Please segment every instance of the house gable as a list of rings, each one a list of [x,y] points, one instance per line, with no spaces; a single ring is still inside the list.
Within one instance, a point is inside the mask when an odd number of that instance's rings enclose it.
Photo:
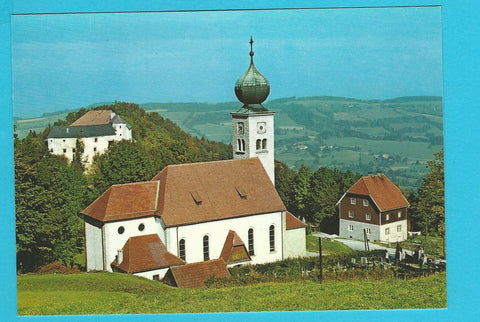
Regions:
[[[248,253],[244,243],[235,231],[229,230],[224,246],[221,253],[220,258],[224,260],[224,262],[228,264],[241,263],[252,260]]]

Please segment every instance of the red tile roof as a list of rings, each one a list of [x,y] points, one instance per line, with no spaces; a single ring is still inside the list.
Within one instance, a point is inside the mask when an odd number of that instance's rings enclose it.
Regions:
[[[71,126],[96,125],[107,124],[109,123],[111,119],[111,115],[112,111],[110,110],[91,110],[93,111],[89,111],[81,117],[71,124]]]
[[[226,263],[221,259],[207,261],[171,267],[165,276],[165,281],[172,283],[179,287],[186,288],[195,288],[206,287],[205,283],[210,277],[214,276],[218,278],[223,277],[230,277],[230,274],[226,266]],[[169,280],[173,278],[174,281]]]
[[[153,215],[157,207],[157,196],[159,188],[159,181],[144,182],[127,184],[113,185],[91,204],[80,213],[100,221],[105,222],[149,216]]]
[[[103,222],[153,215],[160,216],[167,227],[198,223],[257,214],[271,213],[286,210],[284,205],[258,158],[244,159],[210,162],[206,162],[167,166],[149,182],[120,185],[114,185],[88,207],[82,211],[83,214]],[[156,186],[160,182],[158,193]]]
[[[147,235],[132,237],[128,239],[123,248],[123,260],[119,265],[116,258],[111,265],[119,269],[124,272],[133,273],[147,271],[157,269],[166,268],[170,266],[181,265],[185,264],[185,262],[176,256],[167,251],[167,250],[157,234],[150,234],[152,235]]]
[[[158,212],[167,227],[238,217],[248,215],[276,212],[286,210],[284,205],[268,176],[258,157],[257,158],[243,159],[175,165],[168,166],[151,180],[160,180],[160,191],[158,203]],[[242,191],[242,196],[238,191]]]
[[[396,185],[392,183],[388,177],[383,174],[371,176],[365,176],[359,179],[347,192],[348,193],[360,195],[370,196],[377,206],[380,211],[384,211],[409,206],[408,202]]]
[[[294,215],[287,211],[286,216],[286,228],[287,230],[306,227],[306,224],[294,216]]]
[[[225,241],[224,246],[220,255],[220,258],[224,260],[225,263],[241,262],[248,261],[252,261],[248,253],[244,243],[235,231],[229,230],[227,237]],[[234,258],[231,257],[234,252]]]

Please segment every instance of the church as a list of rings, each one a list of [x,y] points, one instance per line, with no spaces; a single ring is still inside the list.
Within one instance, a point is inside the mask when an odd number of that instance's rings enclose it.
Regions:
[[[274,112],[265,108],[262,104],[269,95],[270,85],[254,66],[253,40],[250,39],[250,64],[248,70],[236,82],[234,92],[243,106],[232,114],[232,134],[233,160],[193,163],[167,166],[149,181],[114,185],[81,212],[85,222],[86,264],[88,271],[116,271],[134,274],[151,279],[162,279],[167,275],[172,280],[182,275],[187,278],[215,271],[220,276],[228,276],[227,267],[238,265],[266,263],[306,255],[305,224],[288,212],[274,186]],[[175,285],[182,284],[179,278]]]

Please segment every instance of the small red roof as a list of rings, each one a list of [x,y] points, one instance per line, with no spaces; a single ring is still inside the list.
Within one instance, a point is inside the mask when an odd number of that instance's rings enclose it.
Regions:
[[[112,111],[110,110],[91,110],[86,113],[81,117],[71,124],[71,126],[75,126],[96,125],[107,124],[110,122],[111,118]]]
[[[380,211],[384,211],[409,206],[408,202],[398,187],[390,181],[390,180],[385,174],[377,174],[379,175],[365,176],[359,179],[347,192],[348,193],[360,195],[370,196],[377,206]]]
[[[119,265],[116,258],[111,265],[127,273],[133,273],[165,268],[176,265],[182,265],[186,263],[176,256],[167,251],[167,250],[157,234],[152,234],[140,236],[132,237],[128,239],[123,248],[123,260]]]
[[[149,216],[154,214],[157,208],[157,198],[159,187],[159,181],[144,182],[125,184],[113,185],[91,204],[80,213],[100,221],[105,222]]]
[[[303,228],[307,226],[307,225],[297,218],[294,215],[287,211],[286,216],[286,228],[287,230],[299,228]]]
[[[225,241],[224,246],[220,255],[220,258],[224,260],[225,263],[230,263],[232,254],[234,249],[239,249],[239,252],[236,253],[242,256],[238,257],[233,261],[237,262],[244,261],[250,261],[251,259],[247,251],[244,243],[235,231],[229,230],[227,237]]]
[[[216,259],[207,261],[171,267],[165,276],[165,280],[169,282],[175,284],[175,286],[185,288],[195,288],[206,287],[205,283],[209,278],[213,276],[218,278],[223,277],[230,277],[230,274],[226,266],[226,263],[221,259]],[[171,277],[175,281],[170,281]]]

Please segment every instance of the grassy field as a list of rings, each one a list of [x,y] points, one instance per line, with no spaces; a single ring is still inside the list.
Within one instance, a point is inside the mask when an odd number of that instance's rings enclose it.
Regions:
[[[179,289],[170,287],[158,282],[148,280],[125,274],[113,273],[84,273],[68,275],[27,275],[17,277],[18,299],[18,315],[113,314],[220,312],[280,311],[374,309],[446,308],[446,275],[442,273],[418,279],[406,280],[391,279],[378,281],[354,281],[317,283],[309,281],[288,283],[268,283],[248,286],[213,289]]]
[[[330,241],[322,238],[322,255],[337,254],[346,254],[354,252],[351,248],[340,242],[333,240]],[[306,235],[306,247],[308,252],[318,252],[318,237],[310,235]]]

